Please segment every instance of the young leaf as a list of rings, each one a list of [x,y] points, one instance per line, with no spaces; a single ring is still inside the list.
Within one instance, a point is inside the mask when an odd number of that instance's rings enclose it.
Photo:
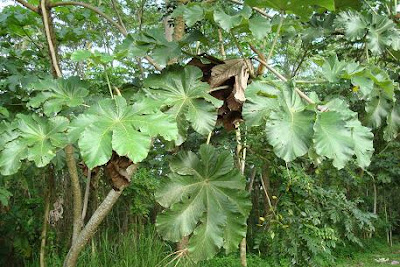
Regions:
[[[336,20],[336,25],[344,27],[345,33],[345,37],[351,41],[359,40],[360,39],[364,36],[367,31],[367,23],[363,16],[357,13],[353,12],[341,12]]]
[[[240,25],[245,21],[251,16],[251,10],[248,6],[244,6],[242,10],[236,14],[231,16],[231,15],[226,14],[221,8],[216,9],[214,12],[214,19],[217,24],[224,30],[228,32],[232,29]]]
[[[83,82],[77,77],[71,77],[67,79],[45,79],[33,84],[32,85],[33,90],[38,91],[35,97],[31,98],[28,105],[32,107],[37,108],[42,104],[44,112],[47,116],[60,112],[63,106],[71,107],[75,107],[83,103],[84,103],[84,99],[88,94],[87,85]]]
[[[184,236],[192,235],[189,240],[189,254],[195,262],[208,259],[215,255],[223,245],[227,253],[237,248],[240,241],[246,234],[246,219],[249,213],[251,204],[245,189],[245,181],[238,171],[234,166],[232,156],[227,152],[218,154],[215,148],[209,145],[202,145],[199,152],[200,158],[191,152],[182,152],[170,165],[172,172],[156,193],[156,199],[160,204],[168,209],[158,216],[156,226],[165,239],[177,242]]]
[[[270,21],[263,17],[259,16],[254,16],[256,17],[252,17],[249,21],[249,28],[253,35],[256,39],[260,40],[266,37],[267,35],[271,30],[271,25]]]
[[[380,127],[385,119],[389,113],[391,108],[391,105],[389,101],[382,94],[378,94],[378,95],[372,97],[372,100],[368,101],[365,107],[365,109],[367,113],[367,117],[366,117],[368,125],[374,128],[376,128]]]

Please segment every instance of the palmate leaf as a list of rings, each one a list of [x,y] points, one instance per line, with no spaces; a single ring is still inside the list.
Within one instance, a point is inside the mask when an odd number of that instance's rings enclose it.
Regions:
[[[387,125],[384,130],[384,139],[387,141],[391,141],[393,140],[398,136],[400,128],[400,105],[396,102],[392,110],[387,118]]]
[[[160,135],[167,140],[173,140],[177,138],[178,131],[176,124],[171,116],[159,112],[152,114],[143,114],[131,106],[128,106],[125,99],[121,96],[117,96],[114,100],[110,99],[105,99],[88,109],[88,111],[81,115],[73,121],[70,127],[69,132],[72,141],[79,138],[78,144],[81,150],[82,157],[89,168],[105,164],[111,157],[113,149],[121,156],[126,156],[136,163],[146,158],[150,148],[151,138],[155,136]]]
[[[364,36],[367,31],[367,28],[368,24],[364,17],[361,15],[355,12],[343,12],[338,15],[336,22],[337,26],[342,27],[344,28],[345,32],[345,37],[351,41],[359,40],[360,39]]]
[[[363,168],[369,165],[373,150],[373,136],[370,129],[361,125],[357,118],[357,113],[350,110],[348,105],[344,100],[334,99],[324,105],[329,112],[318,112],[309,110],[294,90],[285,86],[279,91],[269,84],[253,82],[246,91],[247,100],[243,107],[243,117],[249,126],[260,126],[266,120],[266,135],[269,143],[273,146],[275,154],[288,162],[308,153],[313,160],[318,159],[319,163],[324,158],[332,159],[334,166],[340,169],[355,155],[358,165]]]
[[[165,239],[176,242],[185,236],[190,236],[188,248],[190,257],[197,261],[208,259],[215,255],[221,247],[225,248],[227,253],[237,249],[239,242],[246,234],[246,220],[250,210],[251,204],[248,198],[248,194],[245,190],[245,180],[234,166],[232,157],[229,152],[217,153],[216,149],[209,145],[202,145],[199,152],[200,157],[191,152],[185,152],[178,154],[177,158],[169,164],[172,172],[159,188],[156,194],[156,199],[166,210],[158,216],[156,225],[159,232]]]
[[[37,108],[43,104],[43,110],[45,114],[49,116],[60,112],[63,106],[71,107],[75,107],[83,103],[84,103],[84,99],[88,94],[87,85],[77,77],[71,77],[67,79],[45,79],[33,84],[32,85],[33,90],[38,92],[36,96],[32,97],[28,103],[29,106]]]
[[[274,151],[276,155],[288,162],[307,153],[310,145],[312,143],[313,127],[315,112],[305,110],[305,107],[296,91],[289,89],[283,90],[279,99],[281,104],[279,109],[272,112],[267,121],[266,128],[267,138],[270,144],[274,147]]]
[[[197,68],[193,66],[186,66],[185,68],[164,72],[160,75],[153,75],[148,77],[144,82],[145,87],[150,88],[149,92],[153,98],[162,102],[167,109],[167,113],[172,115],[177,120],[181,135],[184,136],[187,129],[186,120],[190,122],[190,124],[195,131],[203,135],[207,134],[214,128],[217,117],[217,108],[221,106],[222,102],[210,96],[208,92],[210,88],[207,83],[201,82],[202,72]]]
[[[6,143],[0,154],[0,170],[3,175],[10,175],[16,173],[21,165],[21,160],[28,159],[26,160],[34,161],[37,167],[41,167],[45,166],[55,157],[57,150],[61,149],[67,144],[67,140],[65,132],[69,123],[68,119],[58,116],[47,120],[36,115],[31,116],[19,114],[15,122],[15,126],[5,136],[4,133],[1,137],[8,138]]]

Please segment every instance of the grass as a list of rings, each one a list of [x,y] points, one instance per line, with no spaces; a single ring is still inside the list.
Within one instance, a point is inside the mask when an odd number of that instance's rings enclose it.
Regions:
[[[208,261],[197,264],[197,265],[192,262],[187,262],[174,260],[173,248],[159,238],[155,230],[150,227],[137,236],[133,231],[126,233],[113,235],[109,233],[100,234],[93,243],[89,243],[86,248],[80,255],[78,262],[78,267],[187,267],[241,267],[238,253],[233,253],[229,255],[220,255]],[[372,239],[367,241],[364,248],[348,246],[337,249],[337,261],[331,266],[344,267],[366,267],[395,266],[390,263],[395,260],[400,262],[400,242],[396,242],[393,247],[389,247],[384,241]],[[248,254],[247,261],[249,267],[279,267],[270,259],[265,259],[253,254]],[[57,254],[50,251],[47,255],[47,266],[57,267],[61,267],[66,253]],[[24,266],[29,267],[39,267],[39,258],[37,257],[31,261],[26,263]],[[385,258],[390,260],[385,263],[377,263],[374,259]],[[281,266],[289,266],[289,260],[282,259]]]
[[[360,251],[355,251],[352,249],[348,249],[347,255],[342,255],[336,262],[335,266],[340,267],[361,267],[369,267],[400,266],[400,265],[392,265],[391,262],[396,261],[400,262],[400,242],[395,243],[392,247],[388,246],[385,242],[381,242],[374,240],[369,241],[371,242],[367,242],[363,249],[357,249]],[[381,257],[389,260],[384,263],[379,263],[374,259],[380,259]]]

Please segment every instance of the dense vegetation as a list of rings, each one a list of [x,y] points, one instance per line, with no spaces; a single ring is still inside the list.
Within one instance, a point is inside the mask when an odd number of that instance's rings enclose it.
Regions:
[[[400,259],[398,239],[400,232],[400,107],[399,103],[400,57],[400,6],[396,0],[290,0],[201,1],[177,0],[107,0],[76,2],[49,0],[17,0],[3,6],[0,15],[0,266],[11,266],[275,266],[349,266],[360,264],[367,266],[396,264]]]

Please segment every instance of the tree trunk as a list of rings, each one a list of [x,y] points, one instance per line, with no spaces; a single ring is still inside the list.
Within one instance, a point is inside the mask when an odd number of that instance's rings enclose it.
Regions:
[[[76,162],[74,156],[74,149],[71,143],[65,147],[66,159],[67,165],[71,180],[71,184],[73,196],[73,229],[72,244],[74,244],[81,230],[82,226],[82,197],[78,173],[76,166]]]
[[[50,203],[53,189],[54,185],[54,174],[51,166],[50,164],[49,171],[49,172],[47,180],[47,187],[45,190],[45,197],[43,221],[41,236],[40,258],[40,267],[46,267],[45,256],[46,241],[47,237],[48,221],[50,209]]]
[[[89,221],[84,228],[80,233],[75,241],[72,245],[70,249],[64,262],[64,267],[75,267],[76,265],[79,254],[82,250],[86,244],[95,233],[98,227],[106,216],[111,210],[113,206],[116,202],[120,196],[124,188],[121,188],[120,192],[113,189],[111,190],[92,216]]]

